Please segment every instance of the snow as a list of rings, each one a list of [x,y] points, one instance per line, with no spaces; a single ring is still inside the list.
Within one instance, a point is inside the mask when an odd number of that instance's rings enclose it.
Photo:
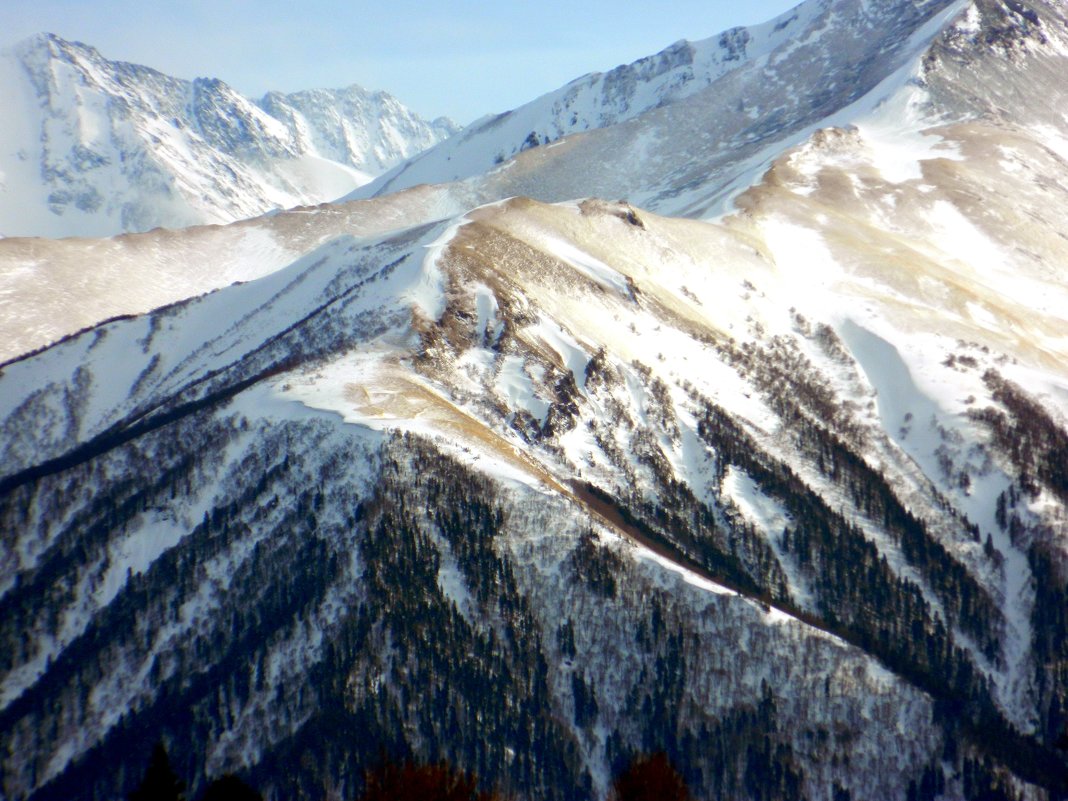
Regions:
[[[750,476],[731,464],[724,475],[720,489],[724,499],[734,504],[740,513],[759,530],[764,532],[766,540],[772,548],[787,577],[790,591],[796,603],[806,609],[815,609],[816,600],[793,560],[781,547],[782,533],[792,522],[783,508],[775,501],[764,494]]]
[[[635,545],[635,553],[638,559],[655,564],[670,574],[674,574],[687,584],[703,591],[718,595],[738,595],[734,591],[708,580],[677,563],[643,546]]]
[[[537,396],[531,377],[527,373],[525,360],[518,356],[510,355],[505,357],[495,382],[495,388],[505,399],[509,408],[526,411],[544,425],[550,404]]]
[[[634,558],[640,561],[655,565],[663,571],[663,575],[657,578],[663,581],[664,576],[673,576],[685,584],[698,590],[715,595],[735,597],[754,607],[759,607],[763,614],[763,624],[768,625],[799,624],[797,618],[775,607],[757,603],[719,584],[709,580],[689,569],[643,546],[634,544],[633,549]],[[892,674],[884,671],[885,677],[892,680]],[[823,632],[818,632],[815,636],[821,636]],[[838,642],[838,638],[830,637]]]
[[[1008,255],[1003,252],[1001,247],[962,214],[958,208],[948,201],[938,200],[928,211],[926,216],[933,230],[929,237],[929,241],[944,252],[958,258],[972,271],[976,279],[982,280],[990,275],[1000,273],[1010,262]]]
[[[330,201],[357,188],[398,161],[438,141],[455,129],[425,122],[386,94],[370,95],[357,87],[335,92],[274,95],[277,118],[220,82],[178,80],[139,66],[109,61],[91,48],[44,34],[0,52],[0,100],[7,116],[0,143],[0,236],[108,236],[124,232],[246,219],[271,210]],[[345,129],[343,149],[329,145]]]
[[[932,123],[921,111],[927,94],[914,85],[905,85],[891,97],[855,123],[873,164],[888,182],[898,183],[923,179],[922,161],[939,158],[962,159],[959,151],[936,135],[924,132]]]
[[[980,32],[982,21],[982,16],[980,11],[974,2],[969,4],[963,17],[957,23],[955,27],[960,32],[965,35],[974,35]]]
[[[487,192],[519,192],[545,200],[560,201],[584,194],[626,198],[654,210],[714,217],[727,209],[731,196],[752,184],[781,149],[804,140],[817,128],[837,123],[831,118],[769,141],[762,124],[770,111],[787,107],[812,88],[817,73],[833,85],[834,63],[851,59],[850,46],[879,35],[889,37],[884,49],[896,66],[916,60],[923,48],[966,3],[961,0],[921,25],[904,44],[893,24],[900,11],[874,6],[859,9],[868,27],[838,17],[822,3],[809,2],[763,25],[734,30],[699,42],[679,42],[654,56],[605,74],[590,74],[509,113],[476,121],[459,135],[414,158],[356,192],[352,197],[368,197],[424,183],[463,182]],[[560,155],[561,171],[540,169],[537,183],[524,180],[532,165],[543,168],[552,156]],[[685,178],[664,191],[663,176],[685,165]],[[550,146],[521,152],[522,144],[532,132]],[[735,106],[747,106],[748,123],[739,123]],[[673,140],[684,133],[692,139],[684,150]],[[861,103],[867,111],[881,95]],[[694,143],[709,140],[709,148],[694,147]],[[500,167],[492,162],[518,157]],[[827,42],[834,36],[847,38],[845,42]],[[707,116],[707,125],[693,124]]]
[[[559,239],[554,239],[545,244],[547,252],[562,259],[592,281],[623,296],[629,297],[630,291],[623,276],[615,270],[599,260],[580,250],[569,243]]]
[[[13,59],[0,56],[0,108],[5,110],[3,135],[0,139],[0,238],[26,230],[36,221],[36,208],[45,201],[36,154],[36,142],[40,135],[40,116],[25,83],[18,75],[18,67]],[[25,113],[11,113],[15,109],[25,109]],[[57,225],[50,232],[58,232]]]
[[[901,51],[907,55],[899,67],[863,96],[825,118],[770,143],[751,156],[733,166],[730,179],[717,189],[711,202],[704,201],[700,217],[710,221],[719,220],[734,211],[734,204],[739,195],[758,182],[770,166],[783,152],[804,142],[820,129],[855,127],[862,135],[869,154],[886,179],[893,182],[920,179],[922,175],[921,161],[933,158],[956,158],[959,154],[938,137],[925,131],[939,121],[926,117],[923,111],[926,94],[918,85],[921,56],[933,39],[968,6],[970,0],[957,0],[912,33]],[[694,205],[699,191],[675,199],[665,208],[681,212]]]
[[[714,503],[717,495],[717,488],[712,483],[714,463],[707,448],[697,433],[697,421],[689,410],[679,407],[676,402],[674,409],[679,425],[679,445],[670,449],[668,456],[672,461],[675,472],[691,489],[697,498],[711,507]]]
[[[964,3],[954,3],[916,33],[894,74],[851,107],[816,123],[840,127],[842,148],[809,142],[790,156],[801,186],[769,179],[747,196],[746,211],[716,225],[640,213],[641,225],[625,222],[623,204],[500,202],[429,227],[373,238],[351,208],[308,210],[233,227],[236,259],[194,261],[162,232],[141,239],[157,260],[254,279],[152,317],[118,322],[2,370],[0,419],[9,420],[34,389],[56,384],[35,413],[38,441],[10,439],[4,465],[19,467],[55,455],[218,371],[242,362],[323,304],[344,305],[347,320],[373,320],[348,350],[313,360],[242,392],[226,409],[265,430],[285,421],[319,421],[339,439],[378,445],[390,431],[413,432],[496,481],[521,515],[566,505],[568,524],[590,514],[566,488],[569,477],[654,496],[649,469],[628,449],[640,433],[721,524],[740,519],[755,526],[779,559],[795,602],[811,612],[820,605],[780,542],[790,516],[751,477],[733,465],[717,473],[716,455],[701,441],[689,388],[717,403],[829,506],[852,518],[897,574],[918,584],[938,616],[945,613],[923,576],[906,564],[897,544],[796,448],[791,427],[770,406],[737,348],[784,342],[808,359],[858,433],[852,446],[990,594],[1005,617],[1003,665],[992,664],[957,630],[953,642],[970,650],[1009,720],[1025,733],[1036,730],[1030,620],[1035,597],[1027,560],[994,520],[994,501],[1010,479],[985,452],[986,432],[967,415],[974,396],[988,403],[981,372],[994,363],[1051,407],[1068,408],[1055,258],[1040,271],[963,202],[952,202],[929,161],[954,158],[954,175],[965,187],[978,169],[968,139],[929,135],[924,93],[916,83],[916,55]],[[821,639],[855,658],[849,676],[819,663],[835,693],[863,684],[862,713],[874,716],[901,682],[873,660],[774,608],[761,606],[646,548],[633,546],[627,567],[683,604],[705,604],[697,625],[712,626],[742,608],[751,619],[727,653]],[[217,476],[163,510],[150,510],[108,544],[109,569],[76,575],[77,598],[31,660],[6,674],[0,704],[9,704],[120,590],[127,571],[143,571],[187,534],[227,485]],[[48,770],[56,772],[144,697],[150,663],[214,613],[227,580],[257,541],[252,536],[202,567],[203,583],[173,624],[156,632],[147,658],[94,688],[84,739],[57,746]],[[349,597],[339,588],[310,617],[271,646],[268,674],[281,683],[314,660]],[[808,3],[788,27],[751,29],[745,57],[783,64],[845,23],[831,16],[810,30],[820,4]],[[542,549],[541,562],[517,561],[518,571],[537,571],[543,609],[570,600],[559,569],[567,533],[520,529],[513,519],[500,547]],[[550,408],[547,385],[560,364],[579,387],[577,420],[568,431],[524,438],[510,426],[519,410],[544,423]],[[248,752],[267,695],[254,697],[212,748],[211,764],[220,767]],[[421,191],[411,204],[373,212],[386,231],[449,210],[461,193]],[[473,221],[517,240],[532,260],[503,254],[480,273],[463,259],[478,240]],[[785,143],[813,132],[809,128],[736,161],[726,195],[751,187]],[[21,254],[0,289],[0,310],[9,310],[51,257]],[[473,605],[461,570],[443,539],[437,586],[467,615]],[[309,155],[290,165],[306,180],[339,186],[358,177]],[[474,328],[454,338],[419,337],[455,302],[475,313],[449,322]],[[579,145],[562,139],[509,164],[509,175],[527,172]],[[755,658],[732,677],[756,686],[797,665]],[[804,329],[794,311],[837,330],[849,354],[836,355]],[[632,96],[638,105],[698,96],[696,86],[671,94],[658,85],[638,83]],[[695,58],[710,75],[731,70],[717,44],[697,46]],[[696,210],[714,189],[695,177],[671,202]],[[86,269],[112,260],[115,243],[79,243]],[[630,140],[652,163],[662,156],[659,129],[648,128]],[[585,385],[590,353],[606,352],[611,382]],[[17,546],[19,566],[32,567],[51,543],[24,537]],[[965,519],[991,538],[1003,561],[986,560],[964,529]],[[888,719],[900,736],[911,716],[931,717],[916,698]],[[65,402],[62,390],[82,366],[90,377],[84,398]],[[251,433],[232,444],[223,462],[232,469],[258,440]],[[1064,514],[1057,500],[1043,495],[1030,509],[1038,520]],[[815,184],[824,169],[841,173],[844,200]],[[595,88],[575,93],[576,111],[602,114]],[[1041,316],[1046,336],[1021,335],[1015,320]],[[81,134],[99,141],[99,107],[91,105]],[[968,338],[1006,342],[1004,357],[966,344]],[[944,358],[975,353],[976,368],[956,371]],[[600,728],[585,746],[592,766],[607,734]],[[160,271],[152,280],[189,290],[197,284]],[[534,111],[495,121],[500,127],[534,124]],[[144,255],[134,253],[116,275],[127,282]],[[440,153],[474,153],[462,135]],[[204,236],[203,251],[211,257],[224,239]],[[310,228],[332,214],[342,218],[335,228]],[[645,370],[668,388],[664,404]],[[799,28],[808,37],[777,50]],[[523,320],[504,320],[504,310],[519,308]],[[189,158],[188,139],[170,143]],[[41,292],[55,292],[62,281],[51,278]],[[355,458],[351,480],[366,478]],[[975,25],[970,5],[961,25]]]
[[[564,366],[570,371],[577,386],[583,388],[585,383],[585,370],[590,358],[580,344],[562,327],[551,319],[546,317],[540,317],[536,324],[526,329],[526,333],[544,341],[558,354]]]
[[[478,319],[476,332],[490,344],[496,343],[500,336],[504,326],[504,322],[499,316],[499,305],[496,297],[492,291],[483,284],[477,284],[475,288],[476,308]]]
[[[157,318],[146,317],[112,323],[90,336],[81,337],[49,350],[36,359],[13,363],[5,368],[4,392],[0,393],[0,416],[8,419],[37,387],[67,382],[86,361],[96,364],[77,418],[77,441],[84,441],[128,415],[146,395],[175,391],[206,372],[218,371],[256,350],[290,324],[320,305],[322,294],[350,255],[362,247],[374,248],[375,244],[342,237],[319,248],[287,268],[255,281],[198,299]],[[46,458],[51,455],[39,445],[37,453],[7,453],[9,467],[17,469],[21,458]],[[369,290],[359,297],[366,308],[380,308],[382,297]],[[151,382],[138,382],[139,374],[157,356]],[[66,433],[58,435],[54,447],[65,451],[75,444]],[[412,282],[417,270],[409,265],[406,270],[398,270],[398,279]],[[134,353],[142,353],[144,361],[128,358]],[[55,419],[66,421],[65,410]]]
[[[423,268],[418,284],[410,286],[405,297],[417,306],[427,320],[438,320],[445,311],[446,303],[443,275],[438,263],[442,253],[455,236],[457,231],[469,221],[465,217],[449,226],[436,240],[425,246],[427,251],[423,261]]]
[[[251,428],[227,445],[227,454],[220,463],[227,474],[197,486],[195,495],[179,498],[166,512],[151,510],[132,521],[129,533],[113,541],[107,557],[111,564],[102,583],[82,596],[79,609],[66,611],[63,631],[57,642],[41,639],[38,657],[6,675],[1,700],[5,706],[39,678],[45,662],[77,635],[92,616],[112,601],[128,573],[137,573],[186,536],[209,508],[222,502],[242,463],[242,456],[262,442],[257,433],[286,421],[336,421],[336,417],[279,399],[268,386],[259,385],[236,397],[228,410],[247,417]],[[76,738],[66,740],[51,756],[44,779],[53,776],[117,724],[124,711],[135,710],[151,699],[149,674],[154,665],[166,675],[176,664],[166,657],[178,641],[198,634],[229,591],[229,579],[252,554],[257,543],[273,529],[269,519],[250,536],[236,539],[233,546],[199,566],[200,586],[184,599],[175,617],[157,628],[147,650],[121,668],[109,671],[90,691]],[[301,622],[287,639],[274,643],[267,660],[269,690],[252,699],[232,727],[213,740],[211,759],[217,759],[238,740],[255,741],[243,724],[273,702],[277,685],[312,664],[321,650],[323,635],[347,608],[349,587],[333,587],[311,619]],[[382,443],[378,435],[363,429],[335,430],[328,438],[352,453]],[[373,472],[371,459],[354,459],[346,466],[348,482],[366,487]],[[360,575],[354,550],[351,577]],[[82,579],[96,569],[90,564]],[[273,736],[284,736],[288,731],[278,731]],[[285,514],[283,505],[274,515]]]
[[[938,473],[932,458],[934,452],[941,440],[932,429],[944,415],[937,403],[918,390],[907,367],[894,346],[851,320],[847,319],[839,329],[839,333],[876,390],[878,406],[884,429],[903,446],[907,443],[914,454],[927,454],[922,464],[929,476]],[[911,430],[907,435],[902,434],[902,429],[909,428],[907,422],[917,420],[918,431]]]
[[[829,248],[822,233],[806,226],[795,224],[784,218],[774,217],[763,222],[761,233],[780,274],[780,283],[773,290],[780,299],[780,303],[805,310],[805,314],[823,317],[830,315],[834,307],[841,303],[833,291],[840,273],[834,255]]]
[[[463,573],[449,542],[444,537],[438,536],[436,542],[441,557],[438,574],[438,585],[445,596],[455,603],[458,609],[464,614],[470,614],[476,607]]]
[[[994,673],[995,684],[1003,710],[1023,731],[1033,731],[1036,724],[1026,699],[1031,691],[1029,669],[1031,632],[1030,613],[1034,596],[1026,557],[997,525],[994,518],[995,499],[1009,484],[1008,478],[996,470],[973,476],[971,492],[963,497],[954,492],[950,478],[943,476],[937,455],[947,441],[946,432],[956,432],[963,441],[975,440],[968,423],[945,409],[942,400],[921,390],[899,351],[883,338],[847,318],[838,330],[876,391],[879,411],[884,430],[921,468],[926,476],[943,485],[942,490],[952,496],[969,519],[977,523],[984,538],[989,535],[1004,558],[1001,608],[1008,622],[1004,652],[1007,664],[1002,674]],[[974,654],[977,662],[987,664],[980,654]],[[949,390],[959,395],[958,387]]]
[[[490,474],[507,486],[529,486],[542,492],[548,476],[521,448],[523,442],[513,433],[512,438],[503,438],[455,406],[433,386],[413,375],[399,372],[388,366],[400,355],[397,346],[384,340],[318,369],[313,375],[289,377],[276,383],[273,391],[279,401],[304,405],[313,413],[333,412],[346,423],[377,432],[408,432],[428,437],[442,450],[481,471]]]
[[[373,176],[349,166],[317,155],[305,154],[295,159],[287,160],[277,160],[274,165],[274,169],[282,178],[285,183],[303,188],[303,192],[313,197],[328,201],[340,198],[372,180]]]
[[[1050,125],[1042,124],[1032,124],[1029,130],[1038,137],[1039,141],[1055,153],[1063,161],[1068,162],[1068,138],[1063,131],[1056,128]]]

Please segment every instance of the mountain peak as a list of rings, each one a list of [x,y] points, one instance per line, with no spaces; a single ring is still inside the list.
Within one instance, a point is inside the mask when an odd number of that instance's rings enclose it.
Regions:
[[[68,40],[56,34],[49,32],[39,32],[28,37],[13,45],[14,49],[22,51],[35,50],[45,50],[52,56],[59,57],[67,53],[78,51],[94,55],[99,57],[99,52],[93,47],[76,40]]]
[[[62,62],[71,66],[88,82],[98,81],[110,74],[124,74],[132,72],[158,75],[162,77],[162,73],[145,66],[119,61],[112,61],[103,56],[96,47],[76,40],[68,40],[54,33],[42,32],[26,38],[6,51],[21,61],[27,70],[39,70],[44,62],[53,61]]]
[[[12,124],[5,128],[0,150],[0,235],[102,235],[203,223],[230,222],[281,208],[321,203],[340,197],[396,163],[452,134],[453,128],[426,121],[391,97],[357,87],[308,93],[305,101],[270,94],[258,103],[247,99],[219,78],[178,79],[140,65],[108,60],[92,47],[43,32],[7,50],[0,61],[0,98]]]

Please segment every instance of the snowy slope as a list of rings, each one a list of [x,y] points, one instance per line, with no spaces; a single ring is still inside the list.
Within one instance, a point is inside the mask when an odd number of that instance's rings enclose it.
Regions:
[[[616,555],[615,580],[638,604],[643,580],[674,588],[673,599],[726,595],[746,611],[772,605],[733,634],[768,643],[754,670],[728,667],[733,697],[771,670],[777,705],[852,732],[851,757],[870,767],[860,774],[793,752],[811,793],[833,781],[862,795],[908,784],[961,721],[929,727],[931,698],[947,675],[954,693],[976,694],[999,711],[976,719],[1027,751],[1046,737],[1048,623],[1036,616],[1036,552],[1064,559],[1065,498],[1053,484],[1032,489],[979,410],[1007,409],[997,381],[1023,388],[1050,420],[1068,418],[1068,354],[1054,332],[1065,330],[1062,277],[1042,273],[1042,263],[1068,257],[1053,227],[1043,259],[1016,258],[1017,294],[987,296],[976,274],[987,270],[969,238],[943,237],[944,223],[982,225],[958,200],[990,178],[988,159],[919,160],[920,177],[888,182],[847,134],[786,154],[721,225],[662,218],[629,206],[598,201],[548,206],[520,198],[379,241],[338,237],[281,272],[143,317],[118,321],[6,367],[0,380],[9,520],[27,534],[4,557],[11,625],[40,627],[41,637],[12,664],[3,684],[13,753],[51,713],[30,712],[41,687],[87,680],[49,678],[52,665],[136,586],[113,575],[132,563],[147,577],[168,549],[200,548],[200,517],[258,515],[228,529],[231,542],[207,575],[232,575],[256,553],[258,538],[292,525],[268,511],[310,479],[327,490],[335,480],[366,495],[380,478],[337,471],[337,449],[370,432],[417,434],[506,494],[517,493],[516,509],[558,509],[530,522],[515,511],[498,547],[544,560],[522,559],[542,620],[559,622],[587,604],[544,536],[563,544],[575,507]],[[93,501],[119,491],[128,465],[149,458],[171,425],[213,432],[219,450],[185,479],[191,487],[169,502],[163,485],[146,511],[101,540],[101,556],[84,563],[63,555]],[[793,631],[843,650],[815,675],[837,675],[860,651],[890,697],[874,726],[847,724],[844,710],[822,707],[783,661],[796,647]],[[585,764],[602,786],[609,774],[609,731],[627,737],[628,717],[615,715],[640,669],[612,633],[574,617],[577,638],[592,644],[569,664],[597,686],[604,733],[583,742]],[[40,750],[40,780],[77,780],[82,749],[123,736],[111,709],[151,716],[151,693],[127,682],[101,684],[56,751]],[[204,757],[219,770],[258,761],[299,728],[308,712],[272,706],[267,691],[239,703]],[[115,644],[139,676],[156,675],[160,655],[239,601],[213,580],[186,597],[176,623],[158,630],[147,649]],[[296,682],[291,660],[326,660],[319,644],[361,592],[356,570],[327,595],[269,681]],[[271,484],[275,499],[224,512],[238,475],[259,475],[249,453],[260,450],[300,466],[294,487]],[[64,614],[51,623],[24,605],[63,563],[76,586],[108,587],[93,597],[55,587]],[[474,581],[441,543],[439,586],[470,617],[481,620]],[[1003,188],[1019,210],[1066,203],[1059,192],[1025,172]],[[992,758],[1020,780],[1051,782],[1049,774],[965,737],[960,752]],[[916,216],[899,215],[894,230],[878,228],[875,210],[911,194]],[[846,169],[858,194],[831,222],[828,217]],[[339,554],[352,548],[341,505],[314,515],[319,524],[336,513]],[[1065,170],[1035,145],[1017,141],[1041,173]],[[321,422],[281,444],[266,433],[311,419]],[[834,563],[850,551],[870,563],[860,574]],[[879,732],[900,726],[921,734],[878,744]],[[17,501],[30,488],[53,499],[28,509]],[[386,461],[410,458],[410,440],[395,440]],[[843,692],[853,705],[873,691],[864,680]],[[876,624],[895,632],[886,642],[861,636]],[[272,722],[259,738],[246,722],[266,713]],[[73,489],[86,469],[98,476],[94,490]],[[158,545],[147,553],[130,538],[130,527]],[[1026,315],[1034,333],[1021,337],[1012,322]],[[573,683],[571,666],[557,668],[564,689]],[[12,765],[13,788],[29,779]],[[635,559],[649,578],[628,574]],[[697,626],[684,606],[680,626]],[[180,681],[172,666],[158,680]],[[826,525],[838,539],[818,539]]]
[[[153,228],[234,221],[275,209],[322,202],[343,195],[385,168],[450,134],[455,128],[447,121],[425,122],[387,95],[367,92],[355,86],[342,90],[266,96],[259,104],[243,97],[220,80],[179,80],[141,66],[109,61],[91,47],[43,34],[6,50],[0,58],[0,99],[6,112],[0,139],[0,236],[101,236]]]
[[[361,199],[424,183],[458,183],[484,203],[518,194],[552,202],[587,196],[620,198],[657,212],[711,219],[729,210],[732,198],[760,177],[777,155],[823,128],[855,125],[885,144],[902,130],[912,135],[903,151],[915,150],[920,130],[947,122],[980,118],[1045,131],[1053,142],[1063,126],[1065,35],[1063,9],[1056,3],[1032,3],[1035,10],[999,0],[939,0],[916,3],[811,0],[771,22],[697,42],[680,42],[658,55],[606,73],[587,76],[511,112],[471,124],[464,132],[413,158],[351,195]]]
[[[761,71],[705,54],[702,69],[753,87],[781,55],[799,89],[850,62],[868,77],[822,104],[797,91],[787,119],[704,175],[699,132],[717,95],[685,82],[688,55],[649,61],[639,71],[654,89],[622,91],[642,114],[581,135],[529,150],[483,177],[225,226],[88,243],[0,242],[25,271],[9,283],[14,315],[44,275],[48,310],[73,308],[73,296],[52,300],[77,266],[123,282],[143,262],[175,285],[139,295],[130,307],[190,291],[211,272],[247,282],[94,328],[1,368],[0,527],[15,534],[0,544],[0,780],[5,797],[120,797],[132,788],[146,756],[145,731],[164,739],[197,793],[209,777],[238,770],[275,797],[358,794],[360,770],[390,752],[456,762],[519,798],[603,798],[614,773],[638,753],[665,750],[700,798],[1056,798],[1068,793],[1062,739],[1068,731],[1068,275],[1068,135],[1064,9],[1049,3],[855,4],[848,0],[801,6],[792,47],[769,25],[750,33]],[[496,200],[511,185],[566,186],[565,171],[653,130],[632,169],[657,207],[715,221],[666,216],[617,200]],[[187,260],[204,259],[204,274],[177,276]],[[602,186],[596,168],[567,179]]]
[[[447,165],[446,174],[417,174],[420,180],[441,180],[491,167],[465,180],[380,197],[350,213],[346,205],[295,226],[358,234],[416,225],[454,215],[473,205],[515,195],[555,200],[592,195],[628,198],[654,210],[708,218],[730,210],[732,199],[760,177],[780,153],[826,127],[856,127],[866,149],[891,179],[910,174],[921,155],[950,155],[937,135],[925,135],[946,122],[978,119],[1010,129],[1020,127],[1055,152],[1066,152],[1064,122],[1056,110],[1068,101],[1063,84],[1065,44],[1061,11],[1043,5],[1038,24],[1003,3],[983,1],[934,7],[872,3],[859,10],[848,3],[808,3],[767,25],[684,46],[608,74],[583,79],[488,126],[475,126],[401,168],[411,178],[426,165]],[[312,240],[261,232],[295,227],[289,222],[262,220],[236,233],[209,229],[191,233],[188,245],[177,245],[170,235],[158,261],[144,240],[93,246],[111,256],[90,272],[67,269],[80,246],[0,243],[0,290],[8,329],[2,356],[13,356],[112,315],[137,312],[274,270],[300,255]],[[263,107],[275,109],[295,138],[337,158],[355,152],[351,128],[340,127],[322,93],[311,92],[290,100],[268,95]],[[500,165],[478,160],[510,137],[516,138],[539,118],[539,142],[559,135],[544,126],[562,125],[559,108],[596,108],[588,122],[594,130],[531,149]],[[343,102],[358,117],[382,101],[360,103],[351,98]],[[145,269],[160,279],[146,284],[132,275]],[[114,293],[107,286],[138,284],[137,292]],[[311,135],[310,118],[326,133]],[[751,110],[741,115],[735,108],[748,102]],[[512,131],[500,143],[494,131]],[[826,91],[832,81],[841,92]],[[20,302],[26,291],[34,302]]]
[[[551,202],[589,195],[627,199],[648,208],[695,215],[706,212],[747,159],[778,149],[820,126],[820,122],[865,96],[894,71],[918,59],[949,19],[962,12],[965,3],[942,0],[914,3],[811,0],[764,25],[730,31],[700,42],[680,42],[655,56],[604,74],[589,75],[511,112],[471,124],[463,133],[399,166],[354,194],[359,198],[416,185],[469,179],[485,192],[484,200],[520,194]],[[537,153],[524,152],[539,144]]]
[[[424,218],[436,219],[462,213],[470,199],[446,189],[418,188],[385,198],[280,212],[224,226],[195,226],[178,230],[164,229],[97,240],[25,238],[0,239],[0,362],[45,346],[86,327],[116,316],[138,314],[241,281],[256,279],[282,269],[311,250],[339,236],[375,236],[406,227]]]
[[[287,95],[276,92],[269,93],[257,103],[273,117],[283,122],[300,149],[343,164],[347,164],[371,176],[379,175],[397,163],[457,132],[457,126],[445,117],[427,123],[385,92],[368,92],[357,86],[339,90],[308,90]]]

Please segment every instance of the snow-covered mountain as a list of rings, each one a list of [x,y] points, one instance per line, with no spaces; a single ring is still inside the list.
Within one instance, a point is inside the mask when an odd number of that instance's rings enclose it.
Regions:
[[[457,130],[449,120],[424,121],[387,94],[368,92],[356,86],[336,91],[319,90],[286,95],[271,93],[259,101],[248,100],[218,79],[177,80],[146,67],[107,60],[91,47],[43,33],[0,54],[0,105],[4,110],[4,123],[0,130],[0,234],[7,236],[96,236],[205,223],[223,223],[259,215],[269,210],[325,202],[345,194],[397,162],[435,143]]]
[[[868,128],[875,137],[880,127],[918,129],[948,120],[1001,117],[1018,126],[1042,118],[1045,126],[1057,129],[1065,99],[1063,83],[1056,74],[1064,46],[1064,9],[1053,3],[1045,11],[1046,24],[1031,21],[1029,7],[982,0],[926,0],[904,3],[861,0],[827,0],[806,3],[763,25],[732,30],[703,41],[678,43],[656,56],[601,74],[589,75],[513,111],[480,121],[355,191],[351,197],[366,198],[421,184],[453,183],[481,202],[519,195],[552,202],[587,196],[622,199],[661,213],[710,218],[729,210],[731,198],[758,178],[784,149],[804,141],[821,127],[853,125],[871,117]],[[944,36],[952,21],[964,18],[953,37]],[[1016,69],[1022,59],[1032,64],[1029,70]],[[1028,84],[1020,75],[1042,75]]]
[[[211,274],[215,292],[95,326],[1,368],[0,571],[0,793],[9,798],[117,798],[136,786],[154,742],[163,740],[194,795],[210,777],[237,771],[272,798],[357,796],[364,769],[382,757],[447,760],[520,799],[603,799],[615,774],[638,754],[664,751],[699,799],[1068,798],[1068,147],[1068,29],[1060,3],[812,0],[764,30],[761,64],[715,62],[755,88],[796,52],[848,53],[828,72],[794,69],[780,127],[729,154],[706,175],[698,129],[715,121],[716,95],[664,75],[686,67],[653,59],[631,93],[636,114],[522,153],[460,181],[225,226],[79,243],[0,242],[28,276],[7,284],[23,329],[74,304],[55,289],[80,270],[129,283],[138,268],[154,276],[136,305],[178,300]],[[511,185],[567,187],[559,176],[599,153],[605,181],[621,180],[613,144],[637,141],[647,131],[639,188],[669,217],[617,199],[497,199]],[[82,285],[112,314],[133,314],[102,280]],[[822,101],[839,67],[859,83]],[[204,275],[178,278],[182,265],[204,259]],[[729,196],[728,213],[704,218]]]
[[[962,4],[945,0],[899,3],[829,0],[804,4],[760,26],[733,29],[699,42],[679,42],[657,55],[605,73],[590,74],[513,111],[473,123],[463,133],[402,164],[353,195],[360,198],[416,185],[468,179],[494,193],[500,183],[517,191],[498,190],[555,202],[586,194],[624,199],[655,210],[672,205],[672,212],[699,213],[696,205],[703,202],[706,210],[732,176],[753,157],[768,158],[839,111],[859,102],[900,69],[908,70]],[[551,168],[524,169],[527,159],[511,164],[512,157],[537,145],[554,147]],[[745,184],[754,177],[746,170]]]

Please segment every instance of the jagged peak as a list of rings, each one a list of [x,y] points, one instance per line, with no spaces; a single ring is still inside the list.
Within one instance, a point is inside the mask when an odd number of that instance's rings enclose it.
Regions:
[[[139,64],[110,60],[93,47],[43,32],[3,51],[11,96],[9,113],[20,115],[21,125],[9,126],[2,138],[8,156],[0,160],[0,173],[9,176],[0,186],[0,229],[5,235],[96,236],[202,223],[230,222],[280,208],[330,201],[456,130],[428,123],[391,96],[355,85],[336,90],[311,90],[301,96],[315,98],[316,112],[297,124],[287,108],[296,96],[270,92],[260,101],[249,99],[220,77],[177,78]],[[62,132],[57,120],[66,120],[73,139]],[[31,190],[14,192],[16,183]]]
[[[150,67],[136,63],[110,59],[105,56],[95,47],[77,40],[69,40],[51,32],[42,32],[31,36],[13,45],[7,52],[12,52],[24,62],[35,57],[50,60],[61,60],[81,69],[81,60],[100,65],[107,65],[113,68],[126,70],[133,69],[149,74],[162,76],[164,74]]]
[[[71,51],[78,51],[100,57],[99,51],[92,46],[76,40],[68,40],[56,34],[49,32],[39,32],[23,39],[12,46],[14,50],[22,52],[46,50],[51,56],[58,56]]]
[[[351,98],[370,99],[382,97],[393,97],[389,93],[379,90],[368,89],[357,83],[353,83],[346,86],[333,88],[323,87],[317,87],[288,92],[277,90],[270,90],[263,96],[262,101],[273,100],[300,98],[318,98],[322,97],[337,98]]]

